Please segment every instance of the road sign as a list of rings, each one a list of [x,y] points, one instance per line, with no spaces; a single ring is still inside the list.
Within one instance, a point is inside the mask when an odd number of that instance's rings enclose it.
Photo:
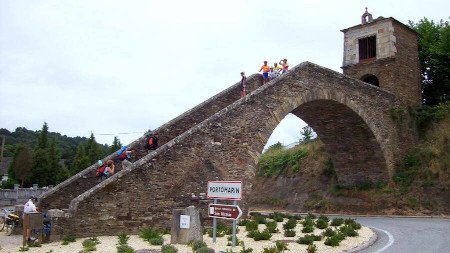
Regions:
[[[207,198],[210,198],[226,200],[241,200],[242,196],[242,182],[240,181],[209,181],[208,184],[207,194]]]
[[[230,205],[214,204],[210,204],[208,208],[208,213],[209,217],[212,217],[224,219],[228,219],[235,220],[239,218],[242,214],[242,210],[236,205]]]

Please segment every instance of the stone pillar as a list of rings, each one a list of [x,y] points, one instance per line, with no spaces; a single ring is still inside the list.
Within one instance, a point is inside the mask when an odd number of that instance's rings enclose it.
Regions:
[[[171,231],[171,243],[174,244],[178,243],[179,244],[186,244],[190,241],[195,240],[203,240],[203,233],[201,224],[200,219],[200,213],[198,209],[193,206],[190,206],[185,209],[173,209],[173,217]],[[180,219],[182,215],[186,215],[182,218],[188,218],[188,227],[187,224],[181,224]],[[185,227],[187,228],[180,228]]]

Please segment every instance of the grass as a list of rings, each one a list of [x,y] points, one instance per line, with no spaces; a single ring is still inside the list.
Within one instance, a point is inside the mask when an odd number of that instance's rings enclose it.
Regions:
[[[76,237],[72,235],[66,235],[63,239],[62,245],[67,245],[72,242],[75,242],[76,241]]]
[[[152,228],[146,228],[142,229],[139,236],[144,240],[147,241],[152,245],[161,245],[163,244],[163,240],[162,235],[159,231]]]

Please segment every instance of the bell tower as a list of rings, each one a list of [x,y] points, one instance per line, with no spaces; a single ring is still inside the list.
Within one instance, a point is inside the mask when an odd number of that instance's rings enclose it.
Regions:
[[[342,69],[344,74],[376,86],[394,93],[405,105],[416,105],[421,103],[421,86],[420,65],[418,53],[417,33],[411,28],[391,17],[387,18],[381,17],[374,19],[367,9],[361,18],[361,24],[342,30],[344,34],[344,52]]]

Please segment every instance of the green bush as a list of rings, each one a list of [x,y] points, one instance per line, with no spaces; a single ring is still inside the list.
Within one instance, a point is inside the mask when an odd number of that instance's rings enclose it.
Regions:
[[[85,239],[82,243],[83,248],[83,252],[97,251],[96,250],[96,245],[100,243],[99,242],[98,240],[89,239]]]
[[[202,247],[195,251],[197,253],[215,253],[215,250],[211,248],[206,247]]]
[[[332,237],[327,237],[327,238],[324,243],[325,245],[334,247],[339,246],[339,244],[341,240],[340,240],[335,236],[330,236]]]
[[[351,225],[346,225],[341,227],[340,226],[339,231],[346,236],[354,237],[358,236],[358,234],[355,230]]]
[[[127,245],[128,243],[129,237],[126,233],[122,232],[120,233],[119,233],[117,237],[118,237],[119,242],[117,243],[120,245]]]
[[[357,221],[356,223],[356,220],[352,219],[348,218],[350,219],[346,219],[344,222],[345,224],[350,226],[354,228],[353,229],[357,230],[361,228],[361,223],[360,225]]]
[[[313,226],[314,224],[314,222],[312,218],[308,216],[301,222],[302,225],[306,227],[307,226]]]
[[[277,228],[277,222],[273,221],[269,222],[267,222],[266,225],[266,230],[271,233],[276,233],[280,231]]]
[[[62,245],[66,245],[72,242],[75,242],[76,241],[76,237],[72,235],[66,235],[63,239]]]
[[[334,218],[331,222],[331,226],[339,226],[343,224],[344,223],[344,219],[342,218]]]
[[[188,245],[192,248],[193,252],[197,252],[195,251],[201,248],[206,247],[207,247],[206,243],[204,241],[198,240],[193,240],[188,243]]]
[[[284,250],[288,250],[288,244],[285,242],[281,241],[277,240],[279,241],[276,241],[276,247],[278,251],[279,252],[283,252]]]
[[[307,253],[314,253],[318,250],[317,249],[316,245],[312,244],[309,244],[311,245],[308,245],[307,249]]]
[[[267,248],[263,248],[263,253],[279,253],[278,248],[277,250],[276,246],[274,246]]]
[[[330,220],[327,216],[324,215],[320,215],[318,218],[318,220],[323,220],[327,222],[331,221]]]
[[[163,243],[163,239],[161,233],[157,230],[150,228],[146,228],[142,229],[139,236],[144,240],[149,242],[152,245],[162,245]]]
[[[161,248],[161,253],[177,253],[178,251],[178,250],[175,246],[168,244],[167,245],[163,245]]]
[[[313,243],[314,242],[314,238],[308,235],[304,235],[306,236],[300,237],[297,241],[297,243],[302,244],[309,245]]]
[[[280,213],[275,212],[272,216],[271,218],[275,221],[278,222],[283,222],[284,218],[284,215]]]
[[[238,226],[246,226],[247,223],[251,221],[252,220],[244,219],[242,221],[241,219],[238,223]]]
[[[323,236],[330,237],[335,235],[336,233],[336,231],[331,228],[327,228],[322,234]]]
[[[304,228],[303,226],[302,233],[310,233],[314,231],[314,227],[312,226],[305,226]]]
[[[267,222],[266,217],[265,217],[261,215],[256,215],[258,216],[254,216],[253,220],[254,218],[254,222],[255,221],[259,224],[266,224]]]
[[[308,213],[306,217],[306,218],[315,219],[316,219],[316,215],[315,215],[312,213]]]
[[[117,253],[135,253],[136,251],[131,247],[125,244],[117,246]]]
[[[328,227],[328,221],[322,219],[318,219],[316,222],[316,227],[320,229],[324,229]]]
[[[247,236],[254,239],[256,241],[265,240],[269,240],[272,236],[272,234],[266,230],[265,230],[262,232],[255,230],[254,231],[250,231]]]
[[[300,166],[302,159],[308,155],[308,149],[298,146],[291,149],[285,150],[281,148],[272,149],[270,148],[264,153],[261,156],[259,160],[259,168],[258,175],[268,177],[278,176],[284,172],[289,167],[291,167],[293,172],[297,172],[300,171]]]
[[[329,178],[336,176],[336,172],[332,161],[331,158],[329,158],[325,161],[324,165],[324,169],[323,167],[322,173],[323,175]]]
[[[296,233],[296,231],[294,230],[288,229],[284,231],[284,236],[287,237],[295,237]]]
[[[246,227],[246,231],[253,231],[258,229],[258,223],[255,221],[250,221],[244,226]]]
[[[297,224],[297,220],[292,218],[290,218],[284,225],[283,223],[283,227],[285,230],[289,229],[293,229],[295,228]]]

